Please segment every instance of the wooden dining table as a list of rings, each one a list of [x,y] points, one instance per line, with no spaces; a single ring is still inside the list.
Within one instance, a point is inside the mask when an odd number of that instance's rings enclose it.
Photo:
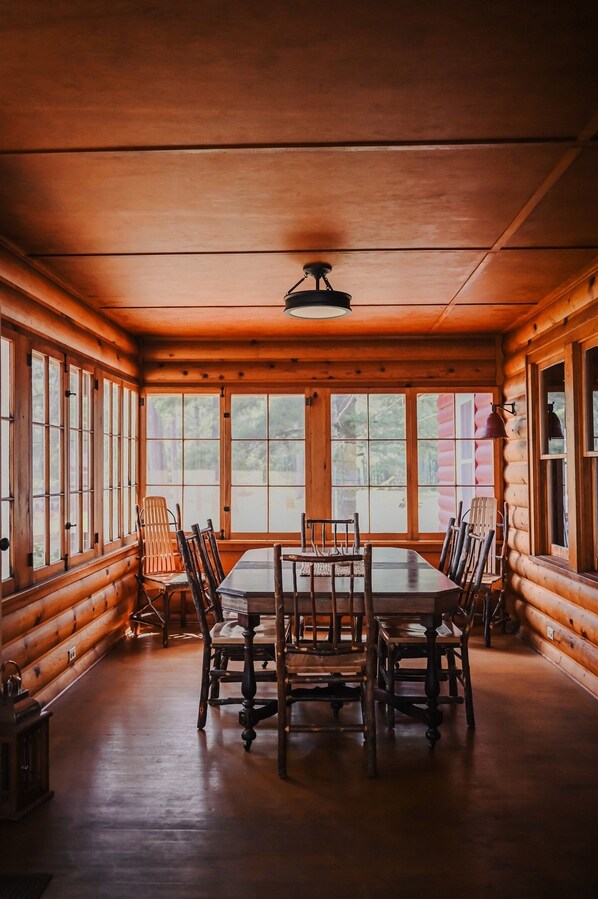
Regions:
[[[414,550],[390,547],[372,547],[372,587],[374,614],[378,616],[418,616],[425,629],[427,641],[427,666],[425,684],[426,701],[423,707],[376,688],[376,699],[381,702],[390,702],[398,711],[424,720],[427,726],[426,737],[432,747],[439,738],[442,714],[438,706],[440,687],[436,646],[436,629],[442,621],[442,614],[453,609],[458,601],[459,587]],[[261,617],[275,615],[273,548],[247,550],[218,587],[223,610],[236,613],[243,629],[244,647],[244,666],[242,680],[243,707],[239,714],[244,746],[248,751],[256,737],[255,724],[277,713],[277,699],[256,702],[256,681],[253,651],[253,638]],[[291,591],[291,563],[283,563],[283,589]],[[330,579],[325,576],[316,579],[316,590],[320,579],[323,595],[329,590]],[[356,582],[355,604],[357,612],[363,597],[359,594],[360,578]],[[308,577],[306,583],[305,601],[308,601]],[[297,548],[287,548],[283,552],[298,552]],[[342,579],[338,586],[342,591]]]

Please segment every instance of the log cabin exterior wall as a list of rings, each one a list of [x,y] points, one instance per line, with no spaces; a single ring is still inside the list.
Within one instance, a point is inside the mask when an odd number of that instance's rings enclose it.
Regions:
[[[534,504],[530,432],[528,421],[531,387],[528,383],[528,367],[531,359],[545,353],[547,358],[555,354],[564,357],[577,339],[598,333],[598,293],[596,285],[598,270],[539,310],[536,316],[506,336],[503,343],[504,363],[503,402],[515,402],[516,416],[506,415],[507,439],[504,446],[504,497],[509,505],[509,597],[510,611],[517,621],[521,637],[539,652],[598,697],[598,578],[596,572],[580,573],[554,560],[533,556],[533,517],[541,514],[536,496]],[[553,633],[553,640],[548,637],[549,627]],[[577,516],[577,507],[570,511]]]
[[[58,576],[3,597],[0,624],[0,646],[3,660],[12,659],[21,667],[24,687],[41,702],[49,702],[88,669],[123,637],[136,596],[137,543],[132,542]],[[11,325],[28,335],[44,337],[66,352],[75,352],[116,375],[138,383],[140,374],[137,341],[123,330],[9,251],[0,249],[0,316],[2,326]],[[69,662],[67,650],[73,646],[77,652],[74,662]],[[19,502],[19,484],[14,492]]]

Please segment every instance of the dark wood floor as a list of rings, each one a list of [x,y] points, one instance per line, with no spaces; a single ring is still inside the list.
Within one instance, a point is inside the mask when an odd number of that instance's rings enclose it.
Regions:
[[[468,733],[462,707],[447,710],[441,743],[430,753],[420,724],[400,718],[393,736],[379,726],[380,779],[368,781],[363,772],[360,736],[294,735],[289,756],[290,781],[281,783],[276,773],[275,720],[265,723],[250,755],[242,750],[235,706],[210,711],[208,729],[199,735],[194,727],[201,641],[192,635],[176,637],[165,651],[156,635],[127,640],[54,704],[51,726],[51,781],[57,795],[20,822],[0,824],[0,871],[49,871],[55,876],[42,899],[209,897],[368,899],[372,897],[480,897],[484,898],[597,897],[598,705],[589,695],[511,636],[498,636],[489,651],[474,637],[473,669],[478,727]]]

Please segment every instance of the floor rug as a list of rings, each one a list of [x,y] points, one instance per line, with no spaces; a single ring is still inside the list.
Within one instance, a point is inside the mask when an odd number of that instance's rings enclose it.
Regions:
[[[0,874],[0,899],[39,899],[51,879],[52,874],[10,875],[4,875]]]

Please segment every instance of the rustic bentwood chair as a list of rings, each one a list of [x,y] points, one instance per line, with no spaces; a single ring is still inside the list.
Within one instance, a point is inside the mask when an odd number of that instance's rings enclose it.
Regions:
[[[187,536],[182,529],[177,531],[177,538],[200,626],[203,642],[203,650],[197,727],[202,730],[206,724],[208,704],[212,706],[243,703],[243,696],[237,695],[220,698],[219,693],[220,683],[241,683],[243,670],[229,670],[229,662],[244,662],[244,647],[243,628],[236,619],[224,619],[217,592],[215,603],[206,586],[207,581],[203,567],[198,525],[194,525],[191,534]],[[254,660],[266,664],[275,660],[275,649],[276,631],[274,624],[267,625],[261,624],[256,628],[253,643]],[[275,683],[277,674],[273,669],[256,672],[255,677],[258,682],[269,681]],[[255,700],[261,702],[259,696]],[[210,617],[214,622],[211,626]]]
[[[355,512],[353,517],[344,519],[323,518],[321,519],[307,518],[304,512],[301,516],[301,551],[317,555],[321,554],[359,552],[360,546],[359,513]]]
[[[174,593],[181,593],[181,624],[185,625],[186,597],[188,584],[180,556],[176,549],[175,529],[180,526],[180,510],[177,504],[176,514],[168,510],[164,496],[146,496],[142,510],[137,506],[137,530],[139,545],[139,564],[137,576],[138,590],[137,607],[130,617],[136,631],[140,625],[147,625],[161,632],[163,645],[167,647],[169,640],[170,599]]]
[[[465,523],[458,524],[452,516],[449,520],[443,544],[440,555],[438,567],[440,571],[452,579],[456,574],[464,543],[467,527]]]
[[[458,569],[453,579],[461,588],[458,605],[437,629],[436,646],[441,684],[448,683],[448,694],[440,693],[438,704],[465,703],[466,719],[468,727],[475,727],[473,697],[468,650],[468,642],[474,616],[476,600],[495,533],[491,530],[483,537],[472,532],[468,526]],[[418,659],[427,659],[427,640],[424,627],[417,618],[379,617],[378,622],[379,659],[378,682],[380,687],[391,695],[395,693],[397,685],[402,689],[405,684],[426,683],[426,667],[406,667],[405,662]],[[400,688],[399,696],[415,705],[425,704],[426,697],[424,692],[408,695]],[[387,726],[393,728],[395,719],[395,707],[387,703]]]
[[[375,664],[375,644],[371,581],[371,546],[366,544],[363,554],[346,554],[340,559],[334,556],[329,557],[330,573],[326,576],[316,576],[315,563],[321,563],[321,555],[299,553],[282,556],[281,545],[274,546],[274,575],[276,618],[276,656],[278,695],[278,774],[284,779],[287,775],[287,745],[289,733],[296,732],[352,731],[364,733],[368,774],[371,778],[377,774],[374,692]],[[346,702],[359,701],[361,722],[357,723],[343,722],[335,715],[329,724],[292,722],[293,705],[302,702],[330,703],[339,708]],[[321,628],[321,615],[351,621],[350,633]],[[358,564],[363,566],[363,593],[355,594],[356,568]],[[358,619],[363,616],[366,623],[364,638]],[[288,581],[283,582],[283,563],[289,567],[285,571]]]
[[[197,535],[204,577],[204,584],[209,593],[212,605],[219,605],[220,601],[217,593],[217,589],[225,575],[216,538],[212,520],[208,519],[204,528],[195,523],[191,530]]]
[[[509,618],[504,605],[504,598],[506,587],[508,541],[508,508],[505,502],[501,512],[495,497],[474,497],[470,508],[463,516],[463,520],[470,524],[474,533],[483,536],[491,529],[495,531],[495,538],[488,556],[480,590],[480,598],[482,605],[482,618],[485,646],[491,646],[491,631],[498,624],[505,626]],[[500,547],[497,552],[497,539]]]

